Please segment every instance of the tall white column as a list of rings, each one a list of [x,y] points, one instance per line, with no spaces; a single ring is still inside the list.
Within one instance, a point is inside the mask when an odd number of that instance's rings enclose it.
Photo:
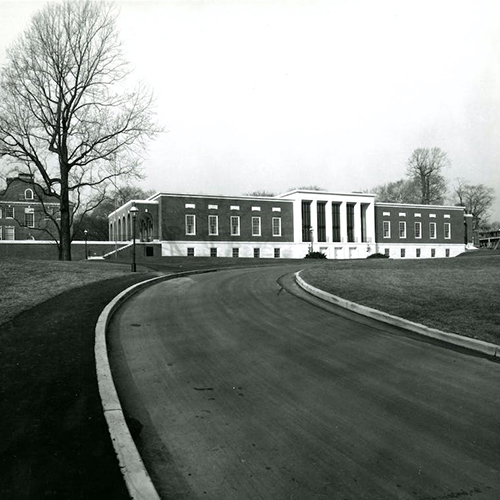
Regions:
[[[311,203],[310,207],[310,211],[311,227],[313,228],[312,235],[312,241],[317,243],[318,239],[318,231],[317,210],[317,202],[318,201],[314,200]]]
[[[340,205],[340,217],[341,225],[340,223],[341,241],[343,243],[347,243],[348,239],[347,226],[347,206],[345,201],[343,201]]]
[[[361,208],[361,204],[357,201],[354,206],[354,238],[357,243],[362,241],[362,231]]]
[[[333,239],[332,218],[332,202],[330,201],[325,204],[325,214],[326,236],[326,241],[330,243]]]

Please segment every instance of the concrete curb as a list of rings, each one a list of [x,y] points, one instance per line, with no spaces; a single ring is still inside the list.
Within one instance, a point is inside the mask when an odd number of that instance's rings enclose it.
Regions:
[[[406,329],[418,334],[443,341],[447,343],[467,349],[496,358],[500,357],[500,346],[495,344],[451,333],[445,332],[403,319],[375,309],[360,305],[316,288],[304,281],[300,275],[301,271],[295,273],[296,283],[304,290],[312,295],[335,305],[373,319]]]
[[[159,282],[201,273],[214,272],[218,269],[209,269],[181,272],[152,278],[136,284],[128,288],[115,297],[104,309],[98,319],[95,329],[95,356],[98,384],[102,405],[108,428],[119,464],[123,476],[131,499],[136,500],[161,500],[142,460],[126,423],[123,411],[115,388],[108,357],[106,335],[107,327],[112,316],[124,302],[136,293],[149,286]]]

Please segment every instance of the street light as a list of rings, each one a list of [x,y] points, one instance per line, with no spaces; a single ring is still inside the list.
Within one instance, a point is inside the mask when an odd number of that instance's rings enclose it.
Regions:
[[[84,232],[85,248],[85,258],[87,261],[88,257],[87,245],[88,235],[88,230],[86,229],[82,232]]]
[[[132,227],[133,237],[132,260],[131,272],[136,272],[136,218],[139,211],[139,210],[135,205],[135,203],[133,203],[131,208],[129,212],[132,216]]]

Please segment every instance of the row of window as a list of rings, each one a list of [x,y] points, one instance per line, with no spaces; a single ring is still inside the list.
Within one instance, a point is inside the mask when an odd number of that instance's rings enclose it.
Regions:
[[[34,212],[25,212],[24,215],[24,221],[23,226],[31,228],[35,228],[35,216]],[[11,219],[15,218],[13,217],[7,217],[5,218]],[[1,214],[0,217],[1,219]]]
[[[404,259],[407,255],[406,254],[406,249],[401,247],[400,252],[400,257]],[[421,256],[421,249],[416,247],[415,252],[415,256],[418,258],[422,257]],[[432,248],[434,249],[431,249],[431,256],[433,259],[436,255],[436,249]],[[445,255],[446,257],[450,257],[450,249],[445,249]],[[390,255],[390,249],[386,248],[384,254],[389,257]]]
[[[191,247],[187,247],[187,257],[195,257],[195,248]],[[210,250],[210,257],[218,257],[218,251],[217,247],[211,247]],[[237,259],[240,255],[239,248],[232,248],[232,257]],[[274,258],[281,258],[281,248],[274,248]],[[253,254],[254,258],[260,258],[260,248],[253,248]]]
[[[208,234],[211,236],[215,236],[219,235],[219,215],[208,215]],[[196,215],[190,214],[185,215],[185,225],[186,235],[191,236],[196,235]],[[230,216],[230,236],[240,236],[240,216]],[[251,226],[252,236],[261,236],[261,217],[251,217]],[[272,236],[278,237],[281,236],[281,217],[272,217]]]
[[[427,213],[429,214],[424,214],[426,215],[430,218],[435,218],[438,216],[434,213]],[[404,212],[399,212],[398,215],[400,217],[406,217],[408,213]],[[413,216],[417,218],[422,217],[422,213],[413,213]],[[391,212],[385,212],[384,210],[383,214],[384,218],[386,216],[391,216]],[[446,218],[451,218],[450,214],[444,214],[443,217]]]
[[[15,206],[0,206],[0,219],[4,218],[7,219],[16,219],[16,213],[21,209],[21,215],[24,210],[24,225],[30,227],[34,227],[34,209],[32,208],[16,207],[18,208],[17,212]],[[44,215],[44,219],[50,219],[51,216],[58,216],[58,209],[55,207],[46,207]],[[19,213],[17,215],[19,218]]]
[[[196,204],[194,203],[185,203],[185,208],[188,209],[196,209]],[[218,204],[209,204],[208,207],[209,210],[218,210],[219,208]],[[230,205],[230,210],[240,211],[240,206],[238,205]],[[253,211],[261,211],[261,207],[259,206],[252,206],[251,209]],[[272,211],[275,212],[281,212],[281,207],[272,207]]]
[[[407,238],[407,226],[406,221],[399,221],[399,238],[403,239]],[[383,221],[383,238],[391,238],[391,221]],[[422,222],[414,222],[414,239],[422,239]],[[435,222],[431,222],[429,225],[429,236],[432,240],[437,238],[437,226]],[[444,223],[444,239],[451,239],[451,223],[446,222],[448,223]]]

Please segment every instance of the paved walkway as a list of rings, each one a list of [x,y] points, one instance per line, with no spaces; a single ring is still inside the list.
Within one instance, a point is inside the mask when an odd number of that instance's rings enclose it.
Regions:
[[[36,306],[0,326],[0,499],[87,499],[126,500],[128,496],[109,436],[100,401],[95,372],[94,345],[94,330],[97,319],[103,308],[122,290],[149,276],[141,273],[113,279],[72,290]]]

